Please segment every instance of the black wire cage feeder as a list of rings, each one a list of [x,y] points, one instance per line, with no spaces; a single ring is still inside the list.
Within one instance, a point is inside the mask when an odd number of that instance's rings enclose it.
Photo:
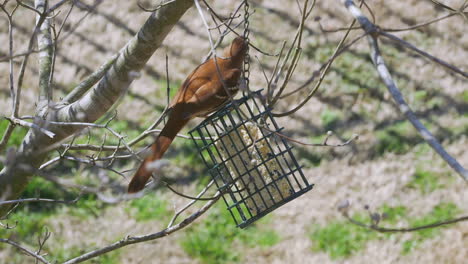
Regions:
[[[313,184],[308,182],[292,152],[292,148],[285,139],[279,134],[282,129],[278,126],[270,111],[259,98],[260,90],[249,95],[232,101],[220,110],[211,115],[189,133],[210,173],[227,206],[237,226],[243,228],[288,202],[300,196],[313,188]]]

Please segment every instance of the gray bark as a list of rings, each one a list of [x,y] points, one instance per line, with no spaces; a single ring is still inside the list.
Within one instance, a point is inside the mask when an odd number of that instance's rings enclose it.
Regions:
[[[177,0],[163,5],[156,12],[152,13],[135,37],[134,36],[120,52],[116,61],[97,85],[78,100],[71,104],[65,105],[46,106],[47,111],[43,111],[36,119],[35,123],[56,134],[55,138],[50,138],[38,131],[30,129],[14,157],[9,159],[0,173],[0,199],[7,200],[15,199],[20,196],[28,182],[30,177],[36,173],[38,168],[50,152],[58,143],[77,132],[82,127],[49,124],[50,121],[65,122],[94,122],[109,110],[125,92],[133,81],[133,76],[142,69],[152,55],[159,47],[172,28],[193,3],[193,0]],[[0,217],[6,214],[10,206],[0,206]]]

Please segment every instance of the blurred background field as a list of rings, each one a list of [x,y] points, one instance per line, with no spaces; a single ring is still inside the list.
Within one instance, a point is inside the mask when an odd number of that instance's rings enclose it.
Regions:
[[[319,143],[325,138],[327,131],[334,131],[330,143],[339,143],[359,134],[359,140],[340,148],[295,146],[295,151],[307,177],[315,186],[313,190],[274,212],[246,230],[237,229],[221,201],[190,227],[162,239],[126,247],[103,256],[88,263],[296,263],[464,263],[468,257],[468,221],[442,228],[410,233],[382,234],[370,231],[349,223],[336,209],[337,204],[346,199],[351,201],[350,215],[367,222],[366,204],[372,210],[389,215],[381,224],[390,227],[416,226],[468,214],[468,193],[465,182],[436,155],[398,111],[385,87],[381,82],[370,61],[367,43],[364,38],[336,60],[318,93],[306,106],[293,115],[279,119],[287,135],[301,141]],[[161,187],[148,192],[143,198],[114,204],[103,202],[93,194],[85,194],[75,205],[40,204],[32,203],[19,206],[5,223],[17,226],[13,229],[0,229],[0,237],[12,239],[33,247],[37,246],[37,237],[46,229],[53,233],[43,250],[59,262],[113,242],[126,236],[154,232],[165,227],[173,216],[175,210],[188,201]],[[382,41],[381,49],[405,98],[423,122],[464,166],[468,166],[468,84],[466,80],[390,42]],[[133,1],[82,1],[72,13],[64,29],[65,36],[58,49],[55,77],[56,99],[64,96],[78,83],[124,45],[137,31],[148,16]],[[110,126],[132,140],[158,117],[166,103],[165,55],[169,58],[170,86],[173,94],[186,76],[209,51],[208,37],[195,8],[191,8],[168,36],[117,108],[117,117]],[[326,33],[322,29],[334,29],[348,26],[351,18],[338,1],[317,1],[312,17],[306,24],[302,57],[288,89],[293,90],[308,80],[331,55],[344,32]],[[466,71],[468,67],[468,48],[467,21],[455,16],[420,29],[395,33],[420,48]],[[294,0],[276,0],[272,1],[250,0],[254,12],[251,18],[251,41],[260,48],[272,52],[278,50],[282,41],[290,39],[298,24],[299,15]],[[171,163],[165,175],[177,190],[194,195],[205,186],[209,177],[189,140],[178,138],[165,156]],[[445,10],[438,8],[430,1],[392,1],[374,0],[366,2],[375,14],[377,24],[383,28],[403,28],[424,22],[446,14]],[[98,187],[98,182],[119,181],[124,187],[128,181],[118,175],[71,161],[62,161],[45,172],[72,184]],[[35,176],[23,196],[71,200],[79,194],[79,188],[66,187]],[[26,76],[20,115],[33,114],[37,90],[37,57],[34,53]],[[276,60],[252,51],[251,90],[265,88],[262,70],[271,71]],[[32,15],[24,16],[15,23],[15,42],[19,50],[25,50],[34,19]],[[8,63],[0,64],[0,114],[9,116]],[[6,245],[0,244],[0,259],[2,263],[34,263],[32,259]],[[296,104],[307,94],[306,90],[283,99],[275,111],[283,112]],[[208,1],[219,13],[226,15],[235,8],[238,0]],[[135,160],[118,160],[113,166],[116,170],[130,169],[136,166]],[[9,146],[18,146],[27,130],[16,129]],[[0,43],[6,43],[8,36],[6,19],[0,19]],[[87,16],[73,33],[67,34],[93,4],[97,9]],[[91,130],[95,144],[101,143],[105,130]],[[443,3],[458,8],[464,0],[450,0]],[[0,57],[7,54],[7,45],[0,45]],[[0,133],[5,130],[8,121],[1,120]],[[358,30],[351,33],[350,40],[362,33]],[[59,24],[66,14],[59,14],[56,18]],[[76,143],[87,141],[84,134]],[[262,62],[261,68],[255,56]]]

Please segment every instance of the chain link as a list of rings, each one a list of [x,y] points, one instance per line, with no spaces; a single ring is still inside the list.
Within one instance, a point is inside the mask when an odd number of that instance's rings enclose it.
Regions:
[[[249,26],[250,22],[249,21],[250,15],[249,10],[250,6],[249,5],[248,0],[244,0],[244,29],[243,36],[248,45],[249,43],[249,39],[250,31]],[[249,89],[250,65],[249,45],[244,59],[244,77],[247,89]]]

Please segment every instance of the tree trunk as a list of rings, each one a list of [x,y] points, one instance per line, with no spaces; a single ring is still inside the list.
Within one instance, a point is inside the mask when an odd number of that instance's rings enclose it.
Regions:
[[[152,13],[135,37],[133,37],[121,51],[116,61],[97,85],[78,100],[68,105],[45,106],[46,111],[34,123],[56,134],[55,138],[50,138],[40,132],[32,129],[28,132],[14,157],[9,159],[0,173],[0,199],[5,200],[17,199],[21,195],[31,176],[37,173],[37,169],[44,161],[48,154],[57,144],[82,128],[78,126],[70,126],[50,124],[49,121],[66,122],[94,122],[109,110],[127,90],[133,80],[133,76],[142,69],[152,55],[160,46],[167,35],[182,16],[193,4],[193,0],[179,0],[162,5],[156,12]],[[6,214],[10,206],[0,206],[0,217]]]

